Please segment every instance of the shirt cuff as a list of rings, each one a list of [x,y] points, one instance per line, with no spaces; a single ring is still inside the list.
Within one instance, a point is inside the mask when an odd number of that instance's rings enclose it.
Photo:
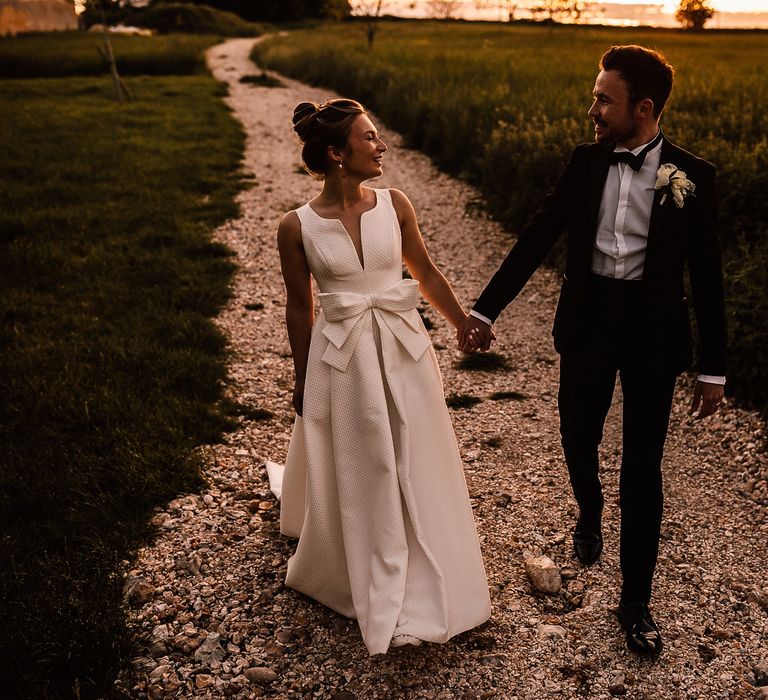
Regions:
[[[489,319],[483,315],[472,309],[468,314],[476,318],[477,318],[490,326],[493,326],[493,322]]]
[[[725,385],[726,381],[726,376],[718,376],[698,374],[697,380],[706,383],[720,385]]]

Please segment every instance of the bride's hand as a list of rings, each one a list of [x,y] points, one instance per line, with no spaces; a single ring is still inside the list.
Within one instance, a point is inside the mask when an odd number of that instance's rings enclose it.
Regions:
[[[296,380],[293,392],[293,406],[298,416],[303,416],[304,385],[304,381]]]
[[[495,332],[491,326],[471,315],[467,315],[464,322],[457,329],[457,340],[460,350],[466,354],[471,354],[479,350],[484,352],[490,349],[491,344],[496,338]]]

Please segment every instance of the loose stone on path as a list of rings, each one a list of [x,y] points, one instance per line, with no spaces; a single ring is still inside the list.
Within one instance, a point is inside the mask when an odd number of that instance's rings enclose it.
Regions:
[[[543,556],[527,556],[524,560],[525,569],[528,576],[536,590],[546,593],[556,593],[560,590],[562,583],[560,571],[556,564],[550,558]]]

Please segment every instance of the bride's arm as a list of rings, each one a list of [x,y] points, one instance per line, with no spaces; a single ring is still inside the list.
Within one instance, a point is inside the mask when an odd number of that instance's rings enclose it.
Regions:
[[[295,370],[295,383],[293,403],[298,415],[303,414],[303,396],[312,328],[314,321],[314,306],[309,269],[302,243],[300,222],[295,212],[290,212],[283,217],[278,229],[277,238],[282,274],[286,289],[286,322]]]
[[[467,315],[456,297],[449,283],[430,258],[419,229],[415,212],[410,200],[400,190],[392,189],[391,192],[393,204],[397,213],[402,235],[402,246],[403,258],[411,276],[419,282],[421,292],[431,305],[457,329],[464,321]]]

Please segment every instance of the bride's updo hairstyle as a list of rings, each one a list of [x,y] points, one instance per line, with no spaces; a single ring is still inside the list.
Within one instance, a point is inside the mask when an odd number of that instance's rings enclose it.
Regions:
[[[296,106],[293,116],[293,127],[303,145],[302,158],[305,169],[317,179],[323,179],[329,168],[327,149],[331,146],[341,149],[346,146],[353,123],[358,116],[367,113],[364,107],[356,101],[348,99],[332,99],[320,104],[313,102],[302,102]]]

